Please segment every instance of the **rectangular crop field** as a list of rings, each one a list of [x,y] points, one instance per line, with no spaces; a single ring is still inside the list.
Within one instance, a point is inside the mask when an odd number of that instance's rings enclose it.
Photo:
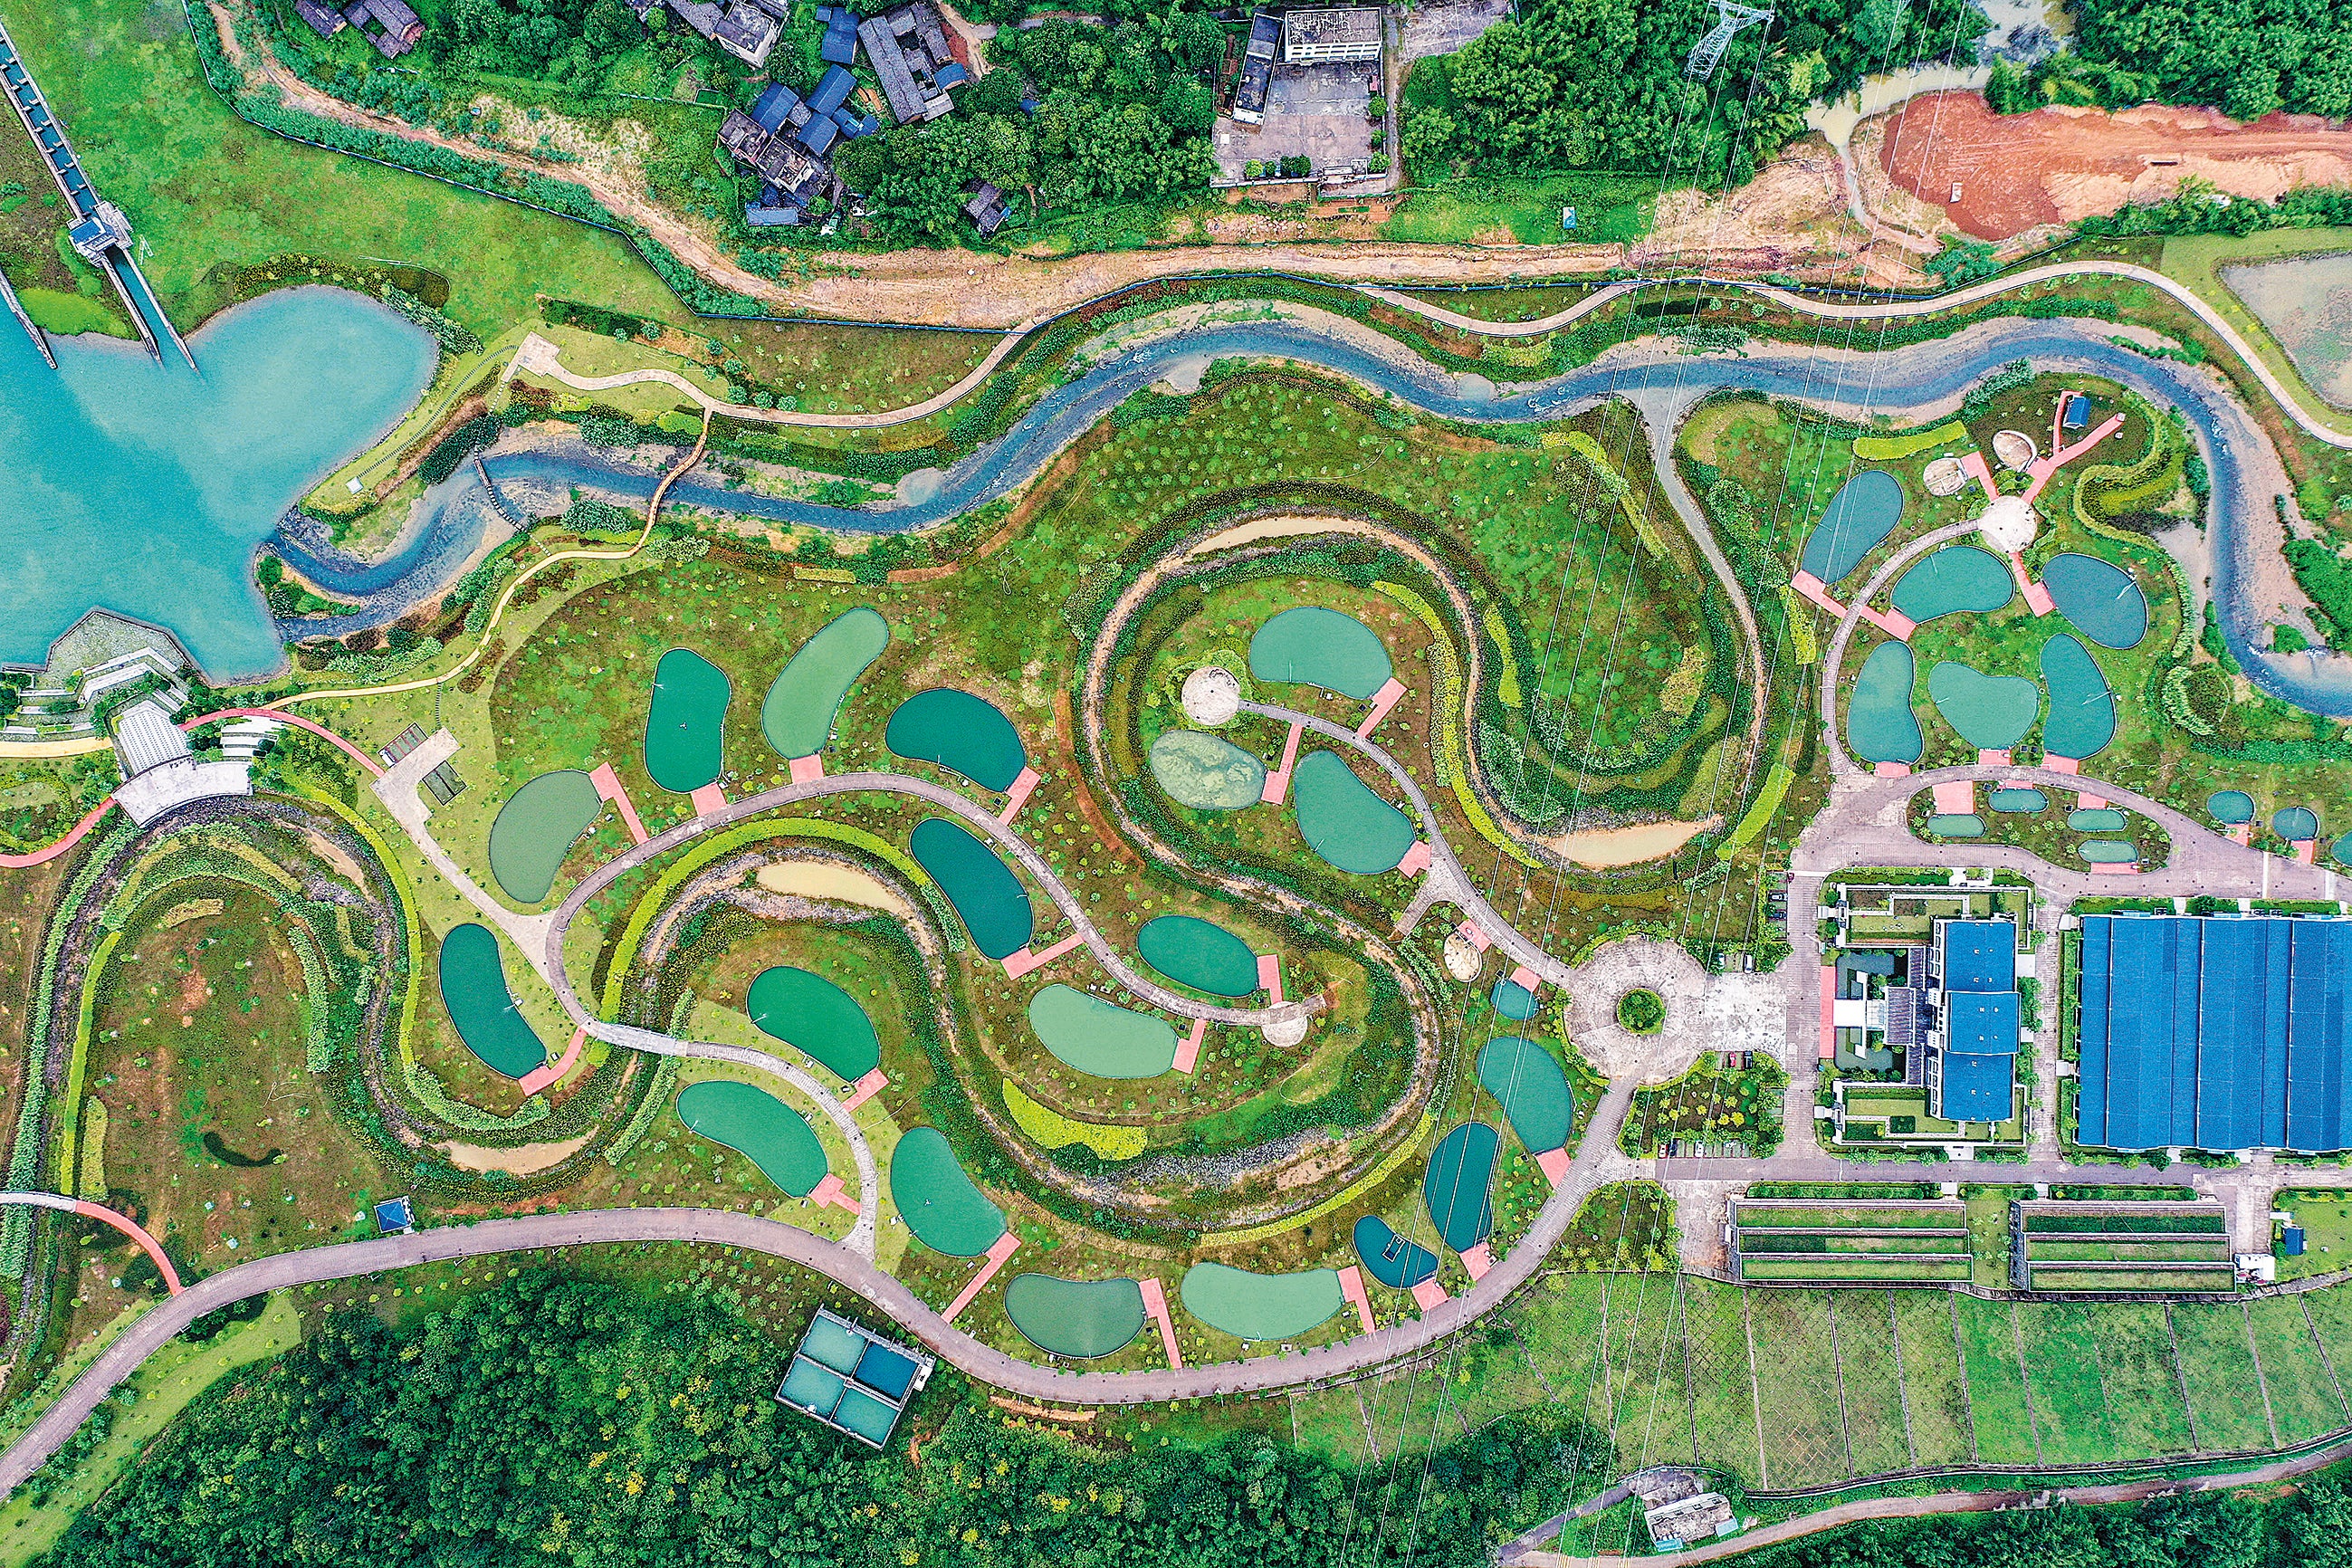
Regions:
[[[1952,1293],[1906,1290],[1891,1292],[1910,1438],[1918,1466],[1959,1465],[1974,1462],[1974,1448],[1969,1390],[1960,1367]]]
[[[1815,1258],[1741,1259],[1741,1277],[1761,1280],[1964,1281],[1969,1279],[1973,1264],[1965,1257],[1948,1259],[1900,1257],[1878,1258],[1842,1255],[1821,1255]]]
[[[2107,1404],[2101,1379],[2099,1309],[2071,1304],[2018,1303],[2015,1308],[2042,1459],[2045,1464],[2095,1463],[2117,1457],[2107,1417]]]
[[[1759,1427],[1743,1310],[1746,1299],[1759,1293],[1696,1277],[1685,1280],[1684,1312],[1692,1415],[1697,1463],[1727,1468],[1756,1485],[1762,1485],[1759,1471]]]
[[[1770,1227],[1892,1229],[1919,1228],[1965,1231],[1966,1226],[1965,1205],[1953,1204],[1925,1207],[1830,1206],[1790,1206],[1741,1203],[1737,1206],[1737,1222],[1741,1228]]]
[[[2034,1426],[2018,1363],[2016,1330],[2009,1304],[1955,1294],[1951,1300],[1960,1325],[1973,1424],[1979,1461],[1990,1464],[2032,1464],[2039,1462]]]
[[[1853,1473],[1865,1475],[1911,1468],[1914,1463],[1905,1417],[1903,1387],[1896,1359],[1891,1302],[1896,1292],[1885,1290],[1844,1290],[1832,1293],[1843,1384],[1847,1433]]]
[[[1889,1234],[1861,1230],[1832,1232],[1799,1231],[1768,1228],[1740,1231],[1741,1249],[1774,1254],[1908,1255],[1967,1254],[1968,1243],[1965,1231],[1925,1234],[1900,1232]]]
[[[2160,1303],[2119,1302],[2091,1307],[2114,1451],[2107,1458],[2121,1459],[2185,1453],[2193,1447],[2170,1336]]]
[[[1691,1447],[1678,1273],[1613,1277],[1610,1379],[1620,1469],[1627,1472],[1662,1462],[1690,1462]]]
[[[2231,1268],[2090,1268],[2057,1267],[2033,1268],[2034,1288],[2046,1290],[2136,1292],[2200,1292],[2227,1291],[2234,1286],[2235,1277]]]
[[[2323,1358],[2297,1297],[2271,1297],[2245,1303],[2280,1441],[2290,1445],[2352,1424],[2329,1367]]]
[[[2315,1331],[2320,1350],[2348,1397],[2352,1397],[2352,1290],[2340,1286],[2297,1296]]]
[[[1757,1379],[1770,1488],[1817,1484],[1845,1478],[1852,1472],[1840,1404],[1837,1372],[1832,1350],[1828,1294],[1786,1289],[1751,1291],[1748,1309],[1756,1352]]]
[[[2168,1309],[2192,1411],[2199,1449],[2208,1452],[2262,1451],[2273,1446],[2242,1307],[2237,1304],[2178,1303]]]

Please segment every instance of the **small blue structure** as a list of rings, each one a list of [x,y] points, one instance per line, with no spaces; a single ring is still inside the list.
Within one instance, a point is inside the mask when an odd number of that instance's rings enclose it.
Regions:
[[[373,1207],[374,1220],[380,1235],[406,1234],[414,1229],[415,1224],[410,1196],[404,1195],[377,1203]]]
[[[829,116],[848,100],[856,87],[856,79],[850,71],[836,64],[830,67],[807,101],[814,116]]]
[[[967,84],[970,80],[969,74],[961,63],[951,63],[940,68],[934,75],[934,80],[938,88],[943,90],[954,87]]]
[[[2284,1228],[2280,1255],[2291,1258],[2305,1256],[2306,1244],[2304,1227],[2290,1226]]]
[[[2092,400],[2084,394],[2070,392],[2064,395],[2065,404],[2062,416],[2062,425],[2064,429],[2071,431],[2083,429],[2087,426],[2092,409]]]
[[[828,1310],[820,1308],[795,1352],[776,1399],[876,1449],[883,1448],[908,1401],[924,1386],[935,1363],[930,1356],[895,1344]]]
[[[853,63],[856,48],[858,18],[855,12],[846,7],[837,7],[819,12],[826,29],[820,47],[820,58],[828,64],[845,68]]]
[[[2012,1115],[2014,1075],[2022,1016],[2016,984],[2017,924],[2010,920],[1941,919],[1935,922],[1927,1071],[1930,1114],[1953,1122],[2003,1122]]]
[[[813,155],[823,157],[840,136],[842,127],[832,118],[814,118],[795,133],[795,139]]]
[[[799,226],[803,220],[803,208],[785,205],[747,205],[744,217],[748,226],[754,228]]]
[[[764,130],[772,133],[778,132],[785,125],[793,110],[801,101],[797,93],[787,85],[780,82],[772,84],[761,93],[750,112],[751,118]]]

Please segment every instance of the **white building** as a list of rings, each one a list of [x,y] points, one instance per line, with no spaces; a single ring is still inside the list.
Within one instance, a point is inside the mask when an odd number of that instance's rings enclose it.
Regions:
[[[1382,49],[1382,10],[1375,5],[1345,8],[1288,11],[1284,17],[1284,63],[1290,64],[1379,60]]]

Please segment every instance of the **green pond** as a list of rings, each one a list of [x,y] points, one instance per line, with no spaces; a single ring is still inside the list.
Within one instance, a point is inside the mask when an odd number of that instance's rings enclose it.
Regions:
[[[1358,1220],[1350,1236],[1353,1247],[1365,1269],[1381,1284],[1396,1289],[1410,1289],[1435,1274],[1440,1259],[1430,1250],[1398,1235],[1384,1218],[1368,1214]]]
[[[1526,1022],[1535,1017],[1538,1011],[1538,1002],[1535,994],[1507,975],[1497,979],[1491,990],[1489,1002],[1502,1016],[1513,1022]]]
[[[1442,1138],[1431,1155],[1423,1184],[1424,1202],[1440,1240],[1457,1252],[1466,1251],[1489,1237],[1494,1226],[1489,1188],[1499,1145],[1499,1132],[1488,1124],[1473,1121],[1455,1127]]]
[[[884,743],[898,757],[933,763],[992,791],[1008,791],[1027,763],[1025,749],[1012,721],[992,702],[956,689],[936,688],[918,693],[898,706],[887,725]]]
[[[2022,738],[2041,710],[2042,693],[2035,682],[2022,677],[1990,677],[1956,660],[1940,661],[1929,673],[1928,692],[1939,713],[1970,747],[1979,750],[2008,750]]]
[[[1953,613],[1990,613],[2003,608],[2015,595],[2011,567],[1988,552],[1973,546],[1958,545],[1937,550],[1907,570],[1894,587],[1892,600],[1895,609],[1916,623],[1923,623]]]
[[[1261,680],[1306,683],[1360,700],[1371,699],[1392,676],[1390,658],[1376,634],[1357,618],[1322,606],[1297,606],[1270,617],[1253,637],[1248,655],[1251,676]]]
[[[1500,1037],[1484,1046],[1477,1059],[1476,1071],[1481,1085],[1498,1100],[1522,1146],[1537,1153],[1565,1146],[1573,1124],[1573,1100],[1563,1070],[1557,1060],[1538,1043],[1517,1037]]]
[[[1847,740],[1863,761],[1914,763],[1920,759],[1925,741],[1910,700],[1916,668],[1914,657],[1906,644],[1889,640],[1872,650],[1852,688],[1847,721]]]
[[[863,1006],[845,990],[828,979],[799,967],[779,966],[766,969],[753,980],[747,995],[747,1010],[753,1023],[763,1032],[808,1054],[845,1082],[854,1082],[879,1065],[878,1034]]]
[[[2318,818],[2311,808],[2301,806],[2290,806],[2274,813],[2272,823],[2273,830],[2282,838],[2291,842],[2300,842],[2317,838],[2318,833]]]
[[[499,939],[487,926],[468,922],[452,929],[440,946],[437,977],[445,1006],[464,1044],[486,1066],[507,1078],[519,1079],[544,1064],[548,1055],[543,1042],[518,1008],[505,977]]]
[[[1801,567],[1826,584],[1833,584],[1849,574],[1891,531],[1902,515],[1905,499],[1900,481],[1884,470],[1864,470],[1849,479],[1835,494],[1803,547]]]
[[[1149,754],[1149,766],[1159,786],[1181,805],[1202,810],[1235,810],[1256,805],[1262,798],[1267,771],[1259,758],[1220,737],[1199,731],[1180,729],[1166,731],[1154,741]]]
[[[1217,925],[1193,916],[1166,915],[1147,922],[1138,932],[1137,946],[1141,959],[1154,970],[1182,984],[1211,994],[1234,999],[1249,995],[1259,988],[1256,956],[1245,942]]]
[[[524,784],[502,806],[489,832],[488,855],[493,877],[509,898],[521,904],[537,903],[547,897],[568,850],[602,814],[604,804],[590,774],[576,769],[543,773]]]
[[[1016,874],[990,847],[960,826],[941,818],[928,818],[915,827],[909,846],[919,863],[944,890],[980,951],[989,958],[1000,960],[1026,947],[1034,932],[1034,910]]]
[[[677,647],[667,651],[658,663],[647,716],[644,747],[646,770],[657,787],[687,795],[716,781],[722,771],[723,726],[732,687],[723,671],[690,649]]]
[[[1026,1011],[1032,1028],[1055,1058],[1078,1072],[1107,1079],[1142,1079],[1159,1076],[1171,1068],[1178,1045],[1177,1031],[1160,1017],[1133,1011],[1058,982],[1044,988],[1032,999]]]
[[[839,708],[853,685],[882,653],[890,640],[887,622],[871,607],[861,606],[844,613],[815,633],[799,648],[772,682],[761,706],[761,726],[768,743],[779,755],[790,759],[816,754],[828,743]]]
[[[2147,600],[2128,572],[2104,560],[2069,552],[2053,556],[2042,569],[2040,579],[2060,613],[2097,644],[2115,650],[2134,647],[2145,636],[2149,620]]]
[[[2048,754],[2082,760],[2095,756],[2111,742],[2116,726],[2116,699],[2093,655],[2073,636],[2059,632],[2045,643],[2040,654],[2040,668],[2050,695],[2050,709],[2042,741]]]
[[[728,1080],[705,1080],[688,1085],[677,1096],[677,1114],[687,1130],[747,1155],[775,1185],[795,1197],[805,1197],[827,1174],[827,1159],[814,1132],[798,1111],[765,1090],[751,1084]]]
[[[1294,777],[1295,811],[1301,834],[1315,854],[1342,871],[1362,876],[1393,870],[1418,837],[1412,818],[1371,790],[1334,752],[1318,750],[1298,760]]]
[[[1327,1321],[1344,1307],[1345,1300],[1336,1270],[1318,1269],[1283,1275],[1265,1275],[1204,1260],[1191,1267],[1179,1287],[1183,1308],[1204,1323],[1244,1341],[1281,1341],[1302,1333]]]
[[[2214,792],[2208,797],[2207,809],[2219,822],[2232,826],[2252,821],[2255,811],[2255,803],[2250,795],[2242,791],[2231,789]]]
[[[888,1177],[893,1203],[918,1240],[933,1250],[952,1257],[978,1257],[984,1253],[1006,1232],[1003,1214],[972,1182],[957,1161],[944,1136],[931,1127],[916,1127],[901,1137],[890,1156]]]
[[[1111,1354],[1131,1342],[1145,1327],[1147,1314],[1139,1284],[1134,1279],[1069,1280],[1036,1272],[1014,1276],[1005,1286],[1003,1308],[1016,1329],[1034,1344],[1050,1353],[1079,1358],[1095,1358]]]
[[[1926,830],[1930,837],[1950,838],[1973,837],[1981,837],[1985,830],[1982,819],[1975,814],[1952,813],[1932,815],[1927,822]]]
[[[1989,802],[1990,809],[1998,813],[2014,814],[2039,813],[2047,808],[2047,797],[2038,789],[2021,786],[1996,788],[1990,794]]]
[[[2079,808],[2070,812],[2067,818],[2068,828],[2077,832],[2121,832],[2128,826],[2125,812],[2113,808],[2100,807],[2096,808]]]
[[[2129,864],[2137,861],[2138,851],[2135,843],[2126,840],[2088,839],[2079,845],[2079,852],[2085,862],[2095,864]]]

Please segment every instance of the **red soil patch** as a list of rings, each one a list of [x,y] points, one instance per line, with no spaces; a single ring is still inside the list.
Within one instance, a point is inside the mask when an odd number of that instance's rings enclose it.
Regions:
[[[1894,184],[1948,213],[1963,232],[1981,239],[2002,239],[2041,225],[2072,221],[2169,196],[2183,176],[2194,174],[2231,195],[2272,200],[2296,186],[2352,184],[2352,128],[2332,128],[2319,117],[2275,115],[2242,126],[2210,110],[2148,106],[2112,114],[2093,109],[2050,108],[2018,116],[1995,116],[1976,93],[1938,93],[1914,99],[1893,116],[1882,141],[1881,165]],[[1953,184],[1962,186],[1958,203],[1949,201]]]

